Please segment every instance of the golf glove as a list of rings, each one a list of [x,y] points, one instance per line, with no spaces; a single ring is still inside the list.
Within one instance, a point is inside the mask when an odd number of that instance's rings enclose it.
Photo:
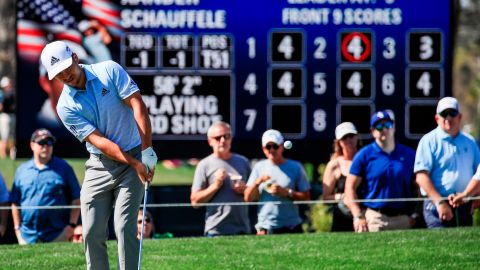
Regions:
[[[141,160],[144,165],[148,168],[148,170],[152,171],[154,170],[157,163],[158,158],[152,147],[149,147],[147,148],[141,152],[142,156]]]

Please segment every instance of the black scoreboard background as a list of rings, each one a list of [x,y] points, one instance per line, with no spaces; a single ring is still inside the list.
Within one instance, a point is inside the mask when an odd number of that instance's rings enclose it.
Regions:
[[[452,95],[452,60],[454,8],[451,0],[402,1],[398,0],[248,0],[169,0],[155,1],[121,0],[120,18],[124,30],[119,41],[118,55],[113,55],[139,85],[152,122],[154,145],[160,159],[202,157],[210,153],[205,134],[211,123],[221,120],[231,123],[234,134],[233,150],[252,158],[262,158],[260,144],[262,132],[270,128],[279,129],[294,145],[285,155],[304,161],[326,162],[331,152],[335,126],[344,121],[351,121],[356,125],[363,139],[369,140],[369,116],[377,110],[390,109],[396,114],[396,136],[399,141],[414,147],[422,135],[435,127],[434,118],[436,103],[440,97]],[[67,135],[59,144],[70,147],[69,151],[61,152],[65,156],[75,156],[83,151],[71,151],[83,146]],[[19,115],[19,131],[25,130],[25,120]]]

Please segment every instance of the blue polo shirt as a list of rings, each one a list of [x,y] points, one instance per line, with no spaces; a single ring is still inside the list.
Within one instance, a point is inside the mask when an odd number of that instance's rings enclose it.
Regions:
[[[423,136],[418,145],[415,162],[414,172],[427,171],[436,190],[444,197],[456,192],[461,192],[465,189],[475,172],[480,162],[480,153],[477,145],[472,136],[461,132],[456,136],[452,137],[438,126],[437,128]],[[426,195],[425,191],[421,189],[422,195]]]
[[[415,152],[410,148],[397,143],[393,152],[389,154],[385,152],[374,142],[360,150],[354,157],[349,173],[363,178],[359,190],[359,199],[379,199],[402,198],[412,198],[413,171]],[[362,204],[369,208],[381,208],[404,209],[408,206],[406,202],[366,202]]]
[[[10,201],[21,206],[50,206],[71,205],[72,201],[80,197],[80,187],[77,179],[71,166],[65,161],[53,156],[49,163],[42,169],[37,168],[32,158],[18,167],[15,173],[14,180],[10,196]],[[21,213],[22,221],[20,230],[24,239],[29,243],[34,243],[39,240],[43,242],[49,242],[55,239],[69,222],[71,209],[21,209]]]
[[[65,126],[79,141],[83,142],[87,136],[97,129],[106,137],[118,145],[126,152],[141,144],[141,138],[134,117],[133,110],[122,101],[127,98],[139,90],[137,85],[120,65],[112,61],[105,61],[92,65],[82,65],[84,71],[86,76],[86,90],[80,90],[65,84],[61,95],[57,104],[57,111],[60,118]],[[88,152],[101,155],[101,151],[94,146],[87,142],[86,145]]]
[[[0,174],[0,203],[5,203],[9,202],[9,193],[6,186],[5,181],[1,173]]]

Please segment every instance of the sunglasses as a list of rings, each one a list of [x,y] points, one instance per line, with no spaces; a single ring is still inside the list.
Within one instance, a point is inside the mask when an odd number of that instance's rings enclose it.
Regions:
[[[265,147],[267,150],[271,150],[273,148],[275,150],[279,149],[279,145],[275,144],[268,144],[270,145],[266,145]]]
[[[36,143],[41,146],[48,145],[46,146],[51,146],[53,145],[53,141],[49,140],[43,140],[36,142]]]
[[[393,123],[388,121],[386,122],[377,124],[373,127],[378,131],[382,131],[384,128],[391,129],[393,127]]]
[[[231,134],[227,134],[229,133],[225,134],[213,137],[211,137],[217,141],[220,141],[223,137],[225,140],[229,140],[231,138]]]
[[[447,118],[448,116],[455,117],[459,114],[459,111],[451,109],[446,109],[448,110],[445,110],[439,113],[439,115],[443,118]]]
[[[145,218],[145,223],[150,223],[151,222],[150,218]],[[138,224],[142,224],[142,220],[141,219],[137,221]]]

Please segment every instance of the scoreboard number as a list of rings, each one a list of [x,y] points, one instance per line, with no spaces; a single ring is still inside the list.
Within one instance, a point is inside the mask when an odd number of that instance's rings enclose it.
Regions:
[[[431,32],[413,32],[409,33],[409,55],[409,61],[415,63],[438,63],[442,61],[442,33],[433,31]]]
[[[395,39],[391,37],[386,37],[383,41],[385,48],[382,53],[383,57],[386,59],[391,59],[395,58],[396,54],[396,48],[395,50],[396,44]]]
[[[274,62],[302,62],[304,58],[303,51],[304,50],[303,33],[301,32],[293,32],[280,31],[276,32],[272,32],[270,41],[271,47],[270,46],[271,60]]]
[[[340,90],[340,97],[343,98],[364,98],[364,99],[373,97],[372,89],[373,80],[372,76],[373,70],[366,68],[356,68],[358,69],[350,68],[344,68],[340,70],[339,82]]]
[[[327,42],[325,38],[321,37],[317,37],[314,41],[314,46],[315,44],[316,48],[314,52],[314,59],[326,59],[327,57],[327,55],[325,51],[327,46]]]
[[[341,48],[340,53],[342,62],[358,63],[372,62],[372,34],[369,32],[346,32],[340,34],[341,42],[340,40]]]
[[[270,77],[271,79],[270,85],[271,89],[270,93],[272,98],[304,98],[304,73],[302,68],[272,68]]]
[[[162,66],[166,68],[173,68],[180,69],[193,68],[193,61],[194,57],[193,48],[193,37],[190,35],[168,34],[162,37],[161,40],[162,48],[161,52],[162,58]]]
[[[440,69],[432,68],[412,68],[408,70],[408,84],[408,89],[407,93],[409,98],[440,98],[443,94],[442,75]]]
[[[125,59],[125,66],[128,68],[138,68],[145,69],[156,68],[157,64],[156,57],[156,48],[157,42],[156,37],[150,34],[136,34],[128,33],[124,36],[123,43],[124,41]]]
[[[245,81],[244,86],[244,90],[250,93],[250,95],[255,95],[258,89],[258,87],[255,73],[250,73]]]

